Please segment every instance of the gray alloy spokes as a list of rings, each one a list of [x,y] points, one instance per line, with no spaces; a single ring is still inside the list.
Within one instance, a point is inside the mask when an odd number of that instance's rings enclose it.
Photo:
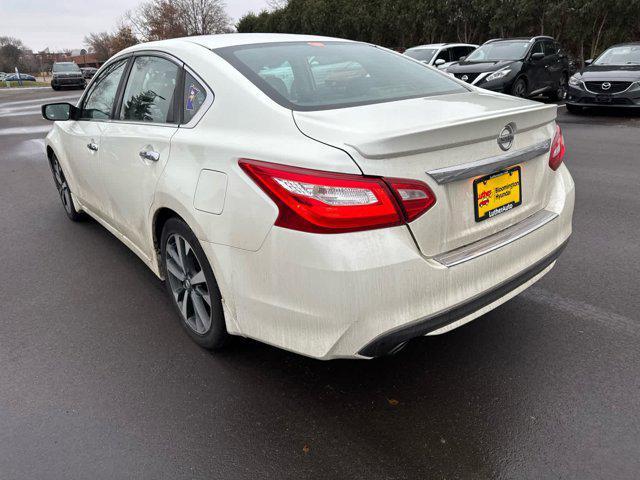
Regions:
[[[65,180],[62,185],[60,189],[60,194],[63,205],[66,211],[71,212],[71,201],[70,192],[66,182]]]
[[[53,168],[54,180],[60,196],[61,200],[66,211],[70,213],[72,204],[71,201],[71,196],[69,188],[65,178],[58,161],[54,157],[53,162]]]
[[[205,334],[211,329],[211,297],[205,274],[195,253],[188,241],[178,234],[172,234],[167,241],[165,262],[168,279],[175,300],[188,327],[198,334]]]

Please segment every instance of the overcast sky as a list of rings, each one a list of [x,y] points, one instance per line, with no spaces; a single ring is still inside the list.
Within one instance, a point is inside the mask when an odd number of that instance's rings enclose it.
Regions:
[[[26,46],[36,51],[48,47],[52,50],[73,49],[84,48],[83,39],[88,33],[112,30],[125,11],[135,8],[142,0],[0,0],[0,35],[16,37],[22,40]],[[259,11],[266,7],[266,0],[227,0],[227,12],[235,21],[248,11]]]

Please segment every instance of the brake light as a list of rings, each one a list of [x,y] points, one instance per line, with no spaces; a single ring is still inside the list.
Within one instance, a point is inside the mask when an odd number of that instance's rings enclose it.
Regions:
[[[427,185],[418,181],[372,177],[360,175],[327,172],[275,164],[261,161],[242,159],[238,164],[260,188],[275,202],[279,209],[279,214],[275,224],[280,227],[315,233],[332,233],[349,232],[396,226],[415,219],[435,203],[435,198]]]
[[[384,179],[389,185],[395,194],[403,211],[406,221],[411,222],[420,216],[435,204],[435,196],[431,189],[423,182],[412,180],[389,178]]]
[[[556,131],[551,146],[550,154],[549,163],[550,168],[554,171],[558,169],[562,162],[565,154],[565,145],[563,135],[560,126],[556,124]]]

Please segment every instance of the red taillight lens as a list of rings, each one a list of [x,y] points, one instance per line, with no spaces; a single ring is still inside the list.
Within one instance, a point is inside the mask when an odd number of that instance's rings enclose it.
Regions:
[[[565,154],[565,145],[563,135],[560,126],[556,124],[556,130],[553,141],[551,147],[550,153],[549,164],[550,168],[554,171],[558,169],[562,162]]]
[[[313,233],[330,233],[349,232],[401,225],[405,220],[410,221],[425,212],[433,203],[425,208],[429,198],[434,198],[433,194],[425,184],[409,180],[391,179],[387,180],[377,177],[327,172],[287,166],[254,160],[241,159],[238,164],[276,204],[280,210],[275,224],[281,227]]]
[[[430,188],[423,182],[412,180],[389,178],[384,178],[392,189],[402,208],[406,221],[411,222],[420,216],[435,204],[436,199],[434,194]]]

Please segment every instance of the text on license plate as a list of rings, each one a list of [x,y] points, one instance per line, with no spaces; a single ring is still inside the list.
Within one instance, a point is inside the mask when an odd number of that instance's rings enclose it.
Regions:
[[[518,206],[522,203],[521,194],[521,170],[520,166],[514,166],[505,171],[500,172],[476,179],[473,183],[474,203],[475,218],[477,222],[485,220],[510,210]]]

